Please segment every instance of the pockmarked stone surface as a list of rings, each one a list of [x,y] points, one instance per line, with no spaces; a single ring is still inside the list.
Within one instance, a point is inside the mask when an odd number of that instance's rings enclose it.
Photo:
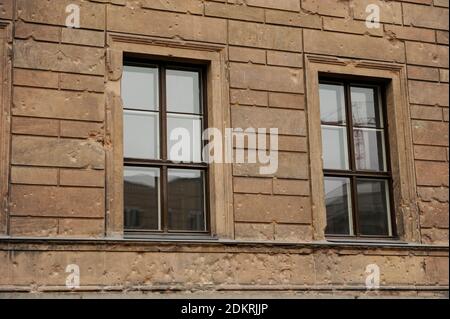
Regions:
[[[398,296],[413,297],[448,297],[449,79],[449,3],[445,0],[244,0],[0,0],[0,225],[0,294],[16,292],[68,292],[66,266],[73,263],[81,268],[81,287],[96,293],[108,290],[118,293],[129,291],[152,292],[168,290],[199,294],[249,291],[291,293],[297,296],[317,296],[321,294],[362,297]],[[124,58],[128,55],[152,60],[195,61],[206,66],[208,121],[219,128],[278,128],[277,171],[267,175],[261,174],[261,164],[233,163],[210,167],[209,201],[214,240],[207,238],[204,243],[131,240],[123,234],[123,101],[120,94]],[[330,241],[323,235],[327,220],[321,199],[322,181],[320,119],[314,122],[319,96],[316,81],[320,75],[346,75],[377,79],[385,84],[386,123],[393,179],[392,210],[399,238],[373,243],[357,241],[352,244]],[[380,268],[380,290],[366,290],[367,266],[373,264]],[[79,27],[67,27],[68,17],[79,9]],[[242,147],[247,158],[250,145],[247,140]],[[265,151],[275,151],[275,146],[268,142]],[[372,20],[378,9],[379,19]]]

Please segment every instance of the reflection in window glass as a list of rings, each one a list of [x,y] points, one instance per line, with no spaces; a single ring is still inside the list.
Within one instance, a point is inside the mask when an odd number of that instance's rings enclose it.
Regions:
[[[342,178],[326,177],[324,182],[327,218],[327,223],[326,234],[333,235],[352,235],[352,213],[350,185],[350,179],[346,178]]]
[[[158,69],[154,68],[146,67],[129,66],[125,65],[124,67],[121,85],[122,85],[122,90],[121,94],[124,106],[124,108],[130,109],[151,110],[158,110]]]
[[[322,133],[323,155],[323,164],[325,169],[349,169],[348,152],[347,135],[346,128],[344,127],[328,126],[322,125]]]
[[[199,163],[202,159],[201,155],[202,147],[202,138],[201,134],[202,130],[202,124],[201,117],[193,115],[180,115],[168,114],[167,124],[168,128],[167,142],[168,148],[168,156],[170,160],[186,162],[194,162]]]
[[[196,170],[168,169],[168,206],[169,230],[176,231],[206,231],[205,215],[204,180],[204,175],[203,171]]]
[[[375,98],[376,90],[372,88],[355,87],[351,87],[351,95],[352,107],[353,123],[355,126],[376,127],[383,127],[381,109],[381,105],[376,105],[376,100]]]
[[[144,230],[160,230],[160,204],[159,206],[160,172],[158,168],[148,168],[124,166],[124,217],[125,215],[124,225],[125,229]]]
[[[341,125],[346,123],[345,101],[344,86],[342,85],[320,84],[320,108],[321,118],[322,124],[328,124]]]
[[[159,158],[159,130],[158,113],[150,112],[145,112],[128,110],[124,110],[124,129],[123,127],[124,134],[124,158],[145,159],[155,159]]]
[[[320,85],[320,107],[323,151],[322,149],[325,184],[325,193],[328,225],[326,231],[328,235],[344,235],[360,237],[385,236],[393,237],[393,230],[395,225],[391,225],[390,198],[390,193],[392,185],[392,174],[389,168],[387,135],[387,120],[384,113],[382,85],[377,85],[370,81],[323,79]]]
[[[169,112],[201,114],[200,91],[199,73],[197,72],[174,70],[166,70],[167,84],[167,111]]]
[[[392,235],[390,221],[388,182],[386,180],[358,179],[357,182],[357,186],[359,226],[359,230],[362,235],[383,235],[388,236]]]
[[[206,123],[203,113],[203,69],[195,65],[176,66],[171,62],[158,61],[145,63],[140,60],[132,59],[125,62],[122,79],[123,119],[124,183],[124,229],[132,234],[207,233],[207,224],[205,190],[207,185],[208,165],[202,161],[202,150],[203,142],[201,134]],[[165,96],[160,96],[161,92],[165,92]]]
[[[385,149],[384,142],[384,133],[382,130],[370,129],[354,129],[354,137],[356,164],[358,170],[386,171]]]

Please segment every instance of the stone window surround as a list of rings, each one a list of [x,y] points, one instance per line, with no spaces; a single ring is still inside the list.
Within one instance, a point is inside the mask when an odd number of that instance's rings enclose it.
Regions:
[[[185,59],[192,62],[196,61],[208,64],[207,77],[208,126],[217,128],[223,131],[230,126],[230,114],[228,96],[228,84],[226,76],[226,47],[190,42],[180,43],[176,41],[158,39],[149,37],[132,36],[108,33],[106,89],[106,135],[110,142],[111,147],[106,150],[106,236],[110,238],[123,238],[123,140],[123,118],[122,111],[123,107],[120,95],[124,52],[130,54],[139,54],[150,58]],[[234,224],[231,164],[220,164],[212,163],[209,169],[209,175],[211,232],[212,238],[225,239],[234,239]]]
[[[7,234],[8,216],[7,198],[8,194],[10,141],[10,112],[11,90],[11,55],[9,54],[10,48],[8,42],[11,42],[11,24],[0,20],[0,98],[1,96],[0,105],[0,235]]]
[[[406,66],[400,64],[350,59],[344,59],[326,56],[306,55],[305,60],[307,98],[308,128],[310,148],[309,153],[311,176],[312,210],[313,220],[313,232],[314,240],[325,240],[326,214],[323,185],[322,144],[320,125],[319,85],[319,74],[350,75],[388,80],[386,96],[387,101],[390,152],[393,180],[394,205],[393,209],[396,222],[398,239],[402,241],[420,243],[419,216],[416,201],[415,178],[413,158],[413,150],[409,108],[407,94]]]

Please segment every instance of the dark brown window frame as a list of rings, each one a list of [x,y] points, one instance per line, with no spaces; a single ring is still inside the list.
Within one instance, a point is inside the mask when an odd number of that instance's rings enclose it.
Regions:
[[[389,122],[387,118],[386,83],[375,79],[371,79],[349,76],[328,76],[319,76],[319,84],[331,84],[344,86],[346,121],[345,125],[347,133],[348,154],[349,162],[349,170],[329,169],[323,169],[324,178],[329,177],[349,178],[351,185],[351,192],[352,218],[353,235],[325,234],[326,238],[331,239],[398,239],[394,208],[393,176],[390,156],[389,133]],[[355,154],[353,116],[351,104],[351,86],[372,88],[376,91],[375,98],[376,104],[381,106],[383,123],[386,163],[386,172],[381,172],[362,170],[357,170],[356,165],[356,158]],[[388,182],[389,206],[390,231],[392,235],[364,235],[359,232],[358,205],[357,195],[357,178],[362,178],[384,180]]]
[[[167,131],[166,70],[194,71],[199,73],[200,81],[200,91],[201,113],[197,114],[192,113],[170,112],[172,114],[187,115],[185,114],[202,116],[202,130],[208,127],[207,82],[207,65],[195,63],[181,59],[174,60],[150,59],[132,56],[123,57],[123,66],[138,66],[158,69],[159,105],[159,145],[160,159],[155,159],[151,160],[130,158],[123,157],[123,166],[158,168],[160,171],[160,191],[161,230],[124,229],[124,235],[127,237],[146,237],[161,236],[168,237],[172,236],[177,237],[201,237],[210,236],[211,232],[211,223],[209,193],[209,166],[206,162],[197,163],[175,162],[168,160],[167,151]],[[204,192],[203,197],[204,201],[205,227],[205,231],[180,231],[168,229],[169,220],[168,207],[168,169],[190,169],[204,172]],[[207,141],[202,141],[203,146],[207,145]],[[127,110],[125,105],[123,110]]]

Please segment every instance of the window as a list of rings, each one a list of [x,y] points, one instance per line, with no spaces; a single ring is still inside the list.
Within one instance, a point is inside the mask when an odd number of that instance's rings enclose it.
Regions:
[[[392,188],[392,178],[388,155],[387,122],[385,118],[386,112],[383,101],[383,86],[367,82],[339,81],[331,79],[321,79],[319,84],[320,92],[320,113],[322,134],[325,202],[327,218],[327,226],[325,232],[327,236],[372,237],[392,237],[394,232],[391,210]]]
[[[149,63],[141,60],[125,60],[122,78],[123,124],[124,159],[124,227],[127,234],[204,234],[209,232],[206,196],[208,172],[208,165],[202,161],[202,134],[206,121],[204,69],[201,67],[162,62]]]

